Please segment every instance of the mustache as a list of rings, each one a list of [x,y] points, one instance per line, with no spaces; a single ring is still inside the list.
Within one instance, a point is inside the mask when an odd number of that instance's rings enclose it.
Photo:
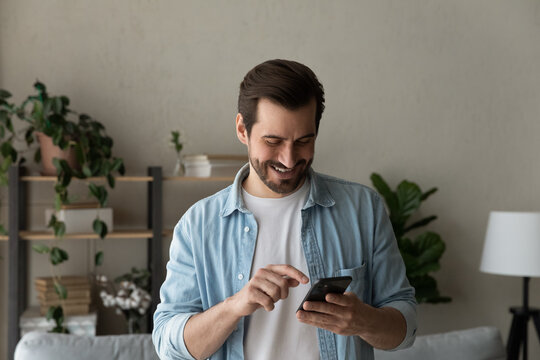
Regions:
[[[285,169],[289,169],[289,168],[282,164],[283,163],[272,161],[273,160],[269,160],[265,162],[265,165],[273,166]],[[293,166],[293,168],[302,165],[303,165],[307,162],[303,159],[299,161]]]

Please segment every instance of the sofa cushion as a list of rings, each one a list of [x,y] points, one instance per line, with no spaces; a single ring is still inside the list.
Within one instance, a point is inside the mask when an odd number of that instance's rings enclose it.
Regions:
[[[154,348],[150,334],[130,335],[100,336],[95,337],[91,336],[83,336],[37,332],[31,332],[23,336],[17,345],[14,356],[15,360],[50,360],[73,359],[85,360],[104,359],[129,360],[159,360]]]
[[[381,360],[453,360],[457,359],[462,360],[503,360],[507,357],[499,330],[494,327],[479,327],[476,328],[422,336],[418,336],[415,342],[411,348],[406,349],[393,352],[387,351],[375,350],[375,360]]]

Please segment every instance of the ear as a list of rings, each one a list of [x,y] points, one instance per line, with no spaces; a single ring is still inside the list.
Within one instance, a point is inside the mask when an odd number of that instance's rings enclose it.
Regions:
[[[238,112],[236,119],[236,130],[237,136],[240,141],[241,142],[246,145],[248,144],[248,135],[247,130],[244,124],[242,115]]]

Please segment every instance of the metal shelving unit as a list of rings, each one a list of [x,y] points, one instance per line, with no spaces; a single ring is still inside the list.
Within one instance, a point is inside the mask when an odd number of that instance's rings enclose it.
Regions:
[[[20,338],[19,320],[27,304],[27,241],[51,240],[55,238],[51,232],[39,231],[31,231],[27,229],[27,184],[31,182],[56,182],[56,176],[26,176],[26,168],[18,166],[12,166],[9,170],[9,193],[8,236],[0,236],[0,241],[7,241],[9,258],[8,275],[8,359],[12,360],[16,345]],[[147,182],[147,229],[116,230],[107,235],[106,239],[147,239],[147,266],[151,273],[151,293],[152,301],[149,314],[153,314],[159,301],[159,288],[164,279],[162,252],[162,243],[163,237],[172,235],[172,229],[164,230],[162,220],[163,181],[234,181],[233,177],[211,177],[207,178],[189,177],[163,177],[161,167],[148,167],[147,176],[123,176],[115,177],[116,182]],[[97,234],[90,233],[86,234],[66,234],[63,239],[87,239],[98,238]],[[152,316],[148,316],[148,329],[152,330]],[[105,181],[105,178],[87,178],[91,181]]]

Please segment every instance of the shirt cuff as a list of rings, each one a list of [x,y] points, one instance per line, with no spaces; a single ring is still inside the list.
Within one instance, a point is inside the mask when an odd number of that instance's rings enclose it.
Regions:
[[[184,330],[187,322],[191,317],[198,313],[195,312],[191,313],[187,313],[177,314],[167,322],[163,338],[167,341],[166,350],[166,358],[177,359],[177,358],[182,359],[196,360],[189,352],[184,340]]]
[[[410,347],[414,343],[416,336],[417,329],[416,312],[416,307],[405,301],[395,301],[384,305],[383,307],[391,307],[401,312],[404,317],[406,321],[406,325],[407,329],[406,334],[402,342],[398,346],[388,351],[394,351],[404,349]]]

